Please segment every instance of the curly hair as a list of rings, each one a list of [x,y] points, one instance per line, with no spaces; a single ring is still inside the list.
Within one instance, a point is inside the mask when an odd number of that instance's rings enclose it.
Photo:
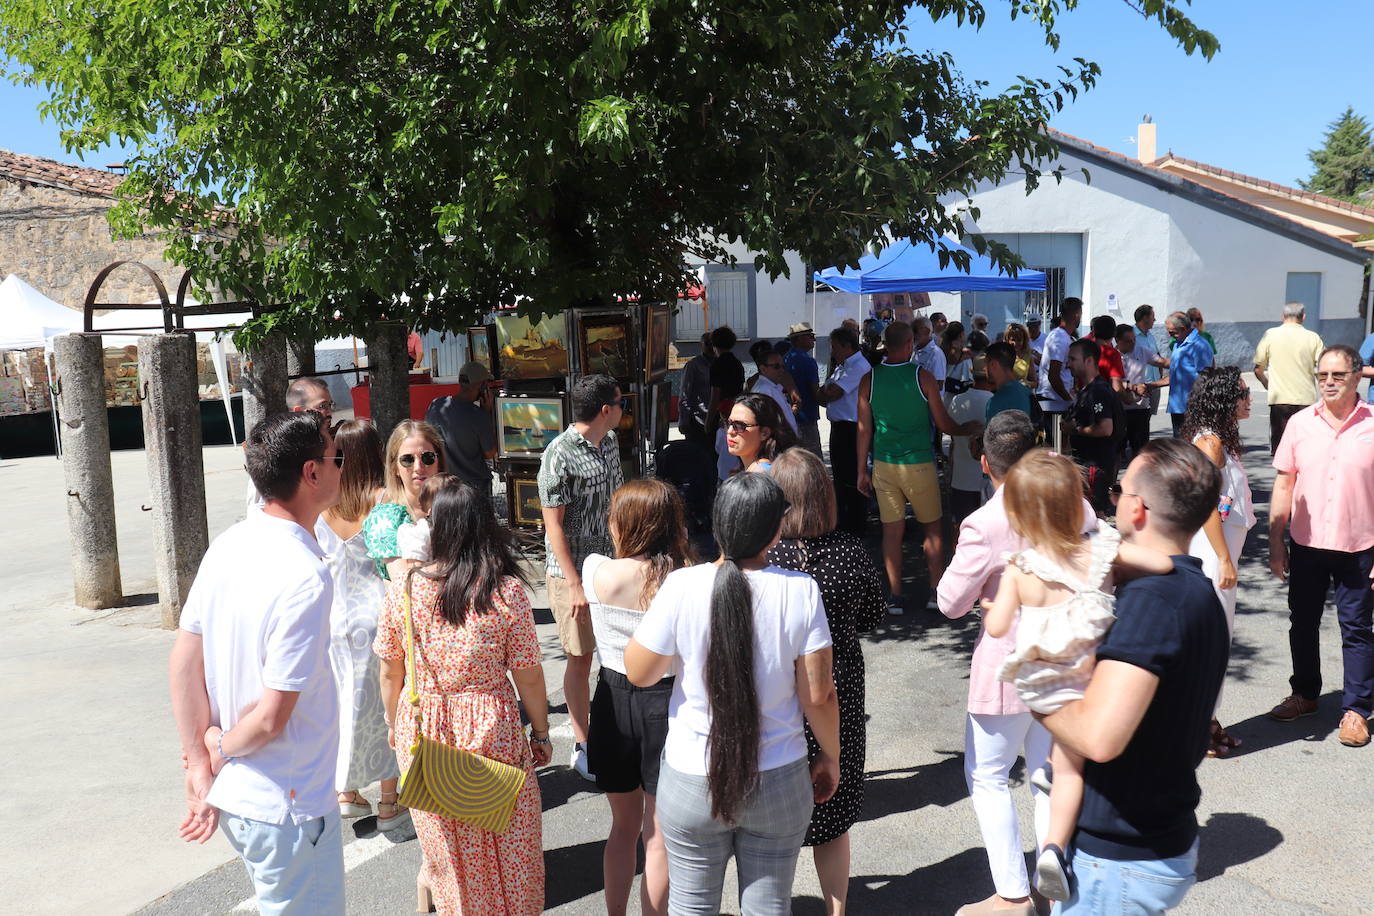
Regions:
[[[1235,366],[1213,366],[1200,372],[1190,394],[1179,438],[1185,442],[1190,442],[1199,435],[1212,434],[1219,438],[1226,452],[1238,458],[1243,451],[1236,415],[1237,404],[1248,394],[1248,387],[1242,379],[1240,369]]]

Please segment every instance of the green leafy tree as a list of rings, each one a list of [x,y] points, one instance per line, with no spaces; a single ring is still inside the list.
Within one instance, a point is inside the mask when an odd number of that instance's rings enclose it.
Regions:
[[[14,76],[51,92],[44,112],[65,127],[65,143],[79,153],[118,139],[136,148],[112,221],[124,233],[156,228],[170,233],[169,257],[195,271],[199,282],[288,306],[253,327],[362,332],[382,314],[422,327],[455,329],[500,303],[548,312],[626,292],[663,299],[679,290],[687,263],[724,260],[732,242],[757,252],[756,266],[776,277],[790,249],[814,265],[851,263],[888,233],[931,241],[962,227],[939,202],[1017,167],[1034,187],[1039,163],[1056,152],[1042,127],[1068,100],[1094,83],[1099,67],[1080,58],[1050,79],[1023,77],[1000,93],[963,79],[950,55],[913,47],[906,23],[920,14],[977,28],[988,13],[978,0],[835,2],[824,0],[234,0],[197,4],[150,0],[0,0],[0,48],[19,64]],[[1219,43],[1185,16],[1177,0],[1131,0],[1130,6],[1175,37],[1186,53],[1213,55]],[[1033,19],[1046,42],[1057,49],[1056,19],[1078,0],[1011,0],[1010,13]],[[1003,263],[1016,264],[1009,250],[972,239]]]
[[[1365,118],[1357,114],[1349,106],[1328,128],[1321,148],[1308,152],[1314,168],[1312,176],[1301,184],[1304,189],[1351,202],[1360,202],[1361,193],[1374,187],[1374,134]]]

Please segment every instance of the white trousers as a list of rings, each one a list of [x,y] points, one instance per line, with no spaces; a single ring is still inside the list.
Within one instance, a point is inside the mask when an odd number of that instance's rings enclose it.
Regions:
[[[1016,805],[1011,794],[1008,778],[1011,768],[1024,751],[1027,779],[1034,801],[1034,823],[1038,849],[1047,832],[1049,820],[1049,796],[1029,784],[1029,775],[1046,764],[1052,743],[1050,733],[1026,712],[1012,715],[989,715],[969,714],[966,727],[965,774],[987,854],[996,892],[1004,898],[1015,899],[1029,895],[1030,889]]]

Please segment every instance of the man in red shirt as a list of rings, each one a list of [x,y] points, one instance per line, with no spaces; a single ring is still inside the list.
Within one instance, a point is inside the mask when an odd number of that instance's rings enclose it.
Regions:
[[[1089,339],[1097,343],[1099,349],[1098,374],[1109,382],[1114,392],[1120,396],[1124,386],[1125,372],[1121,353],[1113,345],[1116,329],[1116,319],[1109,315],[1101,315],[1092,319]]]

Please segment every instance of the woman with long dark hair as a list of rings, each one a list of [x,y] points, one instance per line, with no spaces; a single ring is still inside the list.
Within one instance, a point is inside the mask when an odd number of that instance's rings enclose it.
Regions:
[[[372,807],[359,790],[380,779],[377,828],[386,831],[408,827],[407,811],[398,805],[396,758],[388,743],[379,691],[379,668],[371,648],[387,587],[368,556],[362,532],[363,522],[373,508],[383,481],[382,443],[371,419],[358,419],[341,422],[333,435],[338,451],[344,458],[337,504],[321,513],[314,530],[334,584],[330,621],[330,659],[340,706],[340,736],[336,781],[341,817],[361,817],[372,813]]]
[[[611,807],[612,823],[602,860],[607,916],[625,915],[636,866],[636,845],[642,837],[645,851],[644,874],[640,889],[641,914],[652,916],[666,912],[669,885],[666,855],[655,817],[655,800],[674,678],[670,673],[651,686],[635,687],[625,673],[624,650],[666,576],[691,562],[683,504],[675,488],[660,480],[648,478],[627,482],[613,493],[609,514],[609,528],[617,559],[593,553],[585,561],[582,574],[600,661],[599,681],[593,696],[587,746],[588,764]]]
[[[1248,476],[1240,460],[1244,450],[1238,427],[1238,422],[1251,414],[1251,393],[1236,366],[1218,366],[1205,369],[1199,374],[1188,400],[1180,437],[1198,447],[1221,472],[1222,486],[1219,505],[1192,540],[1189,553],[1201,559],[1204,572],[1213,582],[1226,614],[1228,631],[1233,633],[1236,607],[1237,565],[1249,530],[1256,522]],[[1240,743],[1213,718],[1210,756],[1225,756]]]
[[[793,508],[783,518],[780,542],[768,552],[769,559],[778,566],[812,575],[819,587],[834,645],[833,661],[840,716],[840,781],[833,798],[815,807],[803,845],[812,847],[814,862],[828,916],[840,916],[845,912],[850,868],[849,830],[859,817],[863,805],[866,750],[865,664],[858,633],[872,629],[885,615],[885,578],[862,543],[851,534],[836,530],[836,499],[821,459],[802,448],[791,448],[778,457],[771,472]],[[813,757],[821,751],[813,733],[807,729],[808,751]]]
[[[412,813],[426,864],[417,881],[418,908],[425,913],[432,899],[440,913],[533,915],[543,910],[544,890],[540,791],[533,768],[549,763],[548,705],[535,626],[511,532],[498,523],[488,496],[455,476],[435,495],[431,515],[431,563],[413,568],[393,582],[387,597],[373,650],[382,660],[381,696],[402,772],[410,766],[416,726],[413,706],[399,703],[406,672],[406,595],[413,615],[416,683],[425,738],[524,769],[527,774],[507,830],[498,835],[461,821],[418,810]],[[516,691],[532,724],[528,738],[522,729]]]
[[[736,857],[742,915],[788,913],[797,857],[815,804],[831,798],[839,781],[839,712],[831,670],[831,638],[818,588],[809,576],[768,565],[767,551],[777,543],[787,502],[778,484],[765,474],[743,473],[722,484],[713,511],[714,534],[723,552],[718,561],[678,570],[665,579],[624,654],[629,681],[639,687],[655,684],[678,662],[656,805],[668,856],[670,883],[669,914],[719,913],[726,863]],[[816,736],[821,751],[808,768],[803,714]]]
[[[771,466],[772,458],[799,443],[795,431],[783,415],[776,401],[768,395],[750,391],[735,400],[726,425],[728,451],[740,460],[742,469],[746,471],[767,471]]]

